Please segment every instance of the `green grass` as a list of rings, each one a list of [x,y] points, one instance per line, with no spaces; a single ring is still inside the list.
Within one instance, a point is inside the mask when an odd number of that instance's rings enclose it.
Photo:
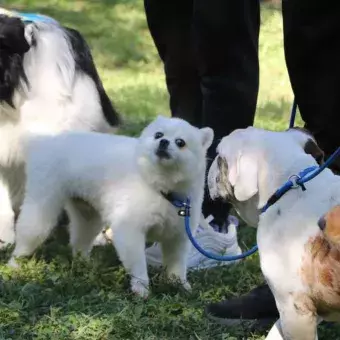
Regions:
[[[152,293],[148,301],[142,301],[129,293],[127,276],[119,262],[112,246],[96,249],[90,262],[85,262],[80,259],[72,260],[65,233],[61,228],[49,242],[40,249],[33,259],[25,261],[18,271],[8,269],[5,264],[10,252],[0,252],[0,339],[46,340],[85,339],[129,339],[133,340],[193,339],[264,339],[266,331],[252,332],[245,328],[228,328],[207,321],[202,314],[205,304],[247,292],[262,281],[257,254],[238,265],[190,273],[189,277],[193,287],[191,295],[165,283],[161,272],[151,271]],[[147,28],[142,0],[130,0],[63,0],[11,0],[0,2],[6,6],[28,11],[37,11],[54,17],[64,24],[77,28],[83,33],[92,48],[95,60],[106,89],[126,121],[123,132],[135,135],[147,123],[160,112],[169,114],[167,93],[165,87],[163,70]],[[283,129],[287,126],[292,99],[291,89],[285,65],[282,44],[282,20],[280,11],[267,5],[262,7],[262,25],[260,43],[261,77],[256,125],[271,129]],[[320,339],[340,339],[340,327],[320,328]],[[243,227],[240,234],[241,246],[248,247],[254,243],[254,231]]]

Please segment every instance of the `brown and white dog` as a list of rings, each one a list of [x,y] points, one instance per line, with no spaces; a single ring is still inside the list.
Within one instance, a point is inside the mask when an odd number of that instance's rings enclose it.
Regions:
[[[279,312],[281,317],[269,333],[266,339],[313,340],[317,338],[317,325],[322,319],[336,321],[340,320],[340,274],[340,249],[330,244],[340,236],[340,228],[335,232],[333,215],[325,215],[328,222],[323,234],[318,225],[319,218],[340,202],[340,178],[327,169],[305,185],[307,190],[292,189],[261,215],[260,211],[272,194],[288,180],[290,176],[297,174],[307,167],[317,165],[323,154],[311,136],[300,130],[293,129],[282,132],[275,132],[249,127],[250,128],[235,131],[223,139],[217,149],[218,154],[209,171],[208,180],[210,194],[213,199],[222,198],[231,202],[244,220],[250,225],[257,227],[257,241],[259,249],[261,269],[274,295]]]

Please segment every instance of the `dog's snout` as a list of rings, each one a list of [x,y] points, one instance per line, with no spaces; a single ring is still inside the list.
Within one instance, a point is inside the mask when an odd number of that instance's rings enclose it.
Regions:
[[[159,149],[163,150],[167,149],[168,145],[169,145],[169,141],[166,139],[161,139],[159,143]]]
[[[320,229],[321,230],[323,231],[325,229],[326,225],[326,220],[324,216],[322,216],[318,221],[318,225]]]

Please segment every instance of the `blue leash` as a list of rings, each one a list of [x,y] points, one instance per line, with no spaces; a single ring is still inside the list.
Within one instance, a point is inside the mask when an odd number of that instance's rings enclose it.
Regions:
[[[278,201],[285,193],[294,188],[301,188],[304,192],[306,189],[304,184],[317,176],[334,161],[336,157],[340,156],[340,147],[320,166],[314,166],[306,168],[297,175],[291,176],[287,182],[281,187],[270,197],[265,206],[261,209],[261,213],[264,213],[267,209]],[[257,245],[239,255],[220,255],[211,253],[203,249],[197,242],[192,233],[190,226],[190,200],[188,197],[185,201],[178,199],[171,199],[170,202],[179,209],[178,215],[185,218],[185,230],[192,244],[200,253],[208,258],[219,261],[234,261],[243,259],[255,253],[258,249]],[[290,119],[289,128],[295,127],[294,125],[297,109],[296,101],[294,100]]]
[[[185,222],[185,229],[188,236],[193,246],[202,254],[208,258],[219,261],[233,261],[243,259],[255,253],[258,249],[257,245],[256,245],[252,248],[249,250],[238,255],[221,255],[215,254],[208,252],[201,247],[197,242],[193,235],[192,234],[190,226],[190,199],[187,199],[184,205],[184,209],[185,215],[184,214]],[[183,216],[183,212],[182,215],[180,216]]]

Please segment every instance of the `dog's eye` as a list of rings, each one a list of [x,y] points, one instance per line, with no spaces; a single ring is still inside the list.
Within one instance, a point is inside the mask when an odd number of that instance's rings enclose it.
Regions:
[[[161,132],[156,132],[154,136],[155,139],[158,139],[163,137],[165,135]]]
[[[180,148],[183,148],[186,144],[184,140],[179,138],[175,140],[176,145]]]

